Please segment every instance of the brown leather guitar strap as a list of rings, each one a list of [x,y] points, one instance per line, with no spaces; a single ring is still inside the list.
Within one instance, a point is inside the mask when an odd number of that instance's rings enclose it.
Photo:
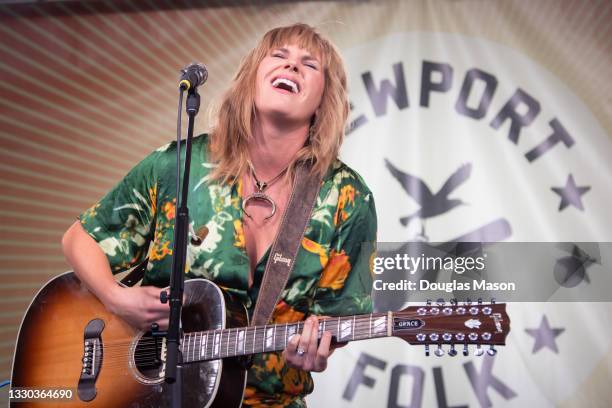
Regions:
[[[290,198],[282,220],[271,248],[269,256],[264,273],[251,323],[251,325],[260,325],[267,324],[271,318],[275,307],[281,296],[283,290],[293,269],[297,255],[321,185],[321,178],[310,174],[310,166],[306,164],[301,164],[296,167],[294,184]]]

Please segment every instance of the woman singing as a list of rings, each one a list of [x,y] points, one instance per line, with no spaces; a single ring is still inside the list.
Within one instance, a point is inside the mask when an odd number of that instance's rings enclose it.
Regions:
[[[245,58],[221,102],[212,132],[194,138],[189,197],[190,223],[195,232],[207,227],[209,233],[200,245],[190,243],[187,252],[187,278],[207,278],[244,303],[249,313],[253,313],[269,252],[292,192],[296,164],[310,162],[311,176],[322,178],[321,186],[291,274],[273,315],[273,322],[291,322],[307,319],[302,334],[292,336],[284,352],[257,354],[249,371],[243,405],[305,407],[304,397],[314,389],[310,371],[325,371],[330,353],[331,335],[326,331],[318,342],[317,316],[371,313],[369,254],[360,254],[363,243],[376,241],[376,213],[372,194],[360,176],[338,159],[349,109],[346,88],[346,76],[342,61],[333,45],[306,24],[271,29]],[[64,253],[78,276],[109,310],[139,329],[148,330],[153,322],[167,327],[169,306],[159,302],[160,288],[168,285],[171,270],[176,197],[176,143],[171,143],[153,152],[136,166],[101,200],[83,213],[63,236]],[[142,286],[124,287],[117,285],[112,273],[126,270],[149,257]],[[253,193],[261,193],[265,198],[253,199]]]

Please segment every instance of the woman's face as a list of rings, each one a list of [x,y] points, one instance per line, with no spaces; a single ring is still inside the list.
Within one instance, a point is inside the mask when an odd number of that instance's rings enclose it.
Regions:
[[[305,50],[294,45],[286,45],[281,47],[271,49],[261,62],[258,68],[256,76],[256,84],[255,105],[258,115],[268,115],[272,118],[294,124],[310,123],[312,117],[321,102],[325,82],[323,68],[320,60]]]

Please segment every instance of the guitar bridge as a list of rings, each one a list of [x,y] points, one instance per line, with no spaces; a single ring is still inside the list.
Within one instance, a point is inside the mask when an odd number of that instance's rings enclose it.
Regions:
[[[90,401],[94,399],[96,395],[95,383],[99,374],[102,363],[103,355],[103,345],[101,335],[105,325],[101,319],[94,319],[89,322],[85,328],[84,333],[82,364],[82,368],[77,389],[77,393],[80,399],[84,401]]]

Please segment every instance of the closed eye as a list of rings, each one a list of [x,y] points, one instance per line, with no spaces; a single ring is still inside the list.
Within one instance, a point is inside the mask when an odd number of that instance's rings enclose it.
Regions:
[[[272,57],[279,58],[286,58],[287,50],[286,50],[282,48],[276,48],[278,49],[274,49],[270,50],[270,54]]]
[[[316,59],[310,56],[306,56],[302,58],[302,63],[306,66],[310,68],[315,70],[319,70],[319,61]]]

